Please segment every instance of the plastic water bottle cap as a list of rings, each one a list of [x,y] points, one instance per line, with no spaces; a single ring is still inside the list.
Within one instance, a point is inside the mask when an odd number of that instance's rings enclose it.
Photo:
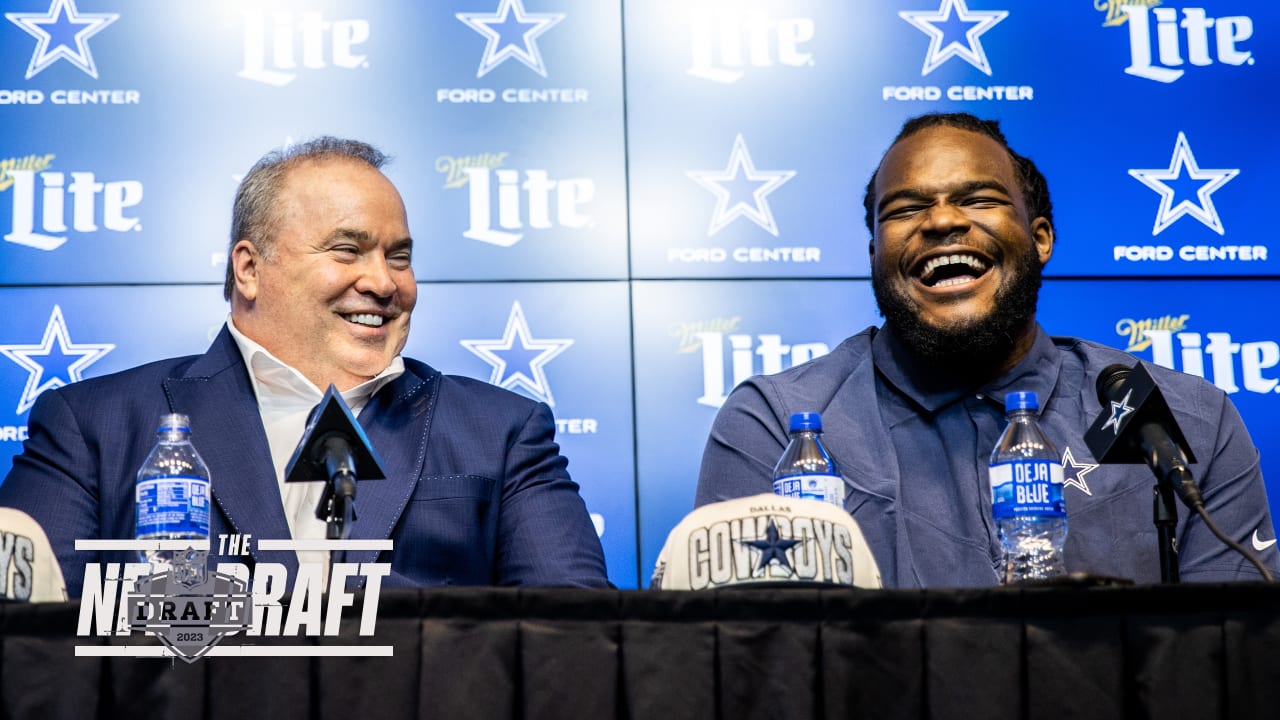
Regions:
[[[800,412],[790,415],[789,432],[806,431],[822,431],[822,425],[820,413],[814,412]]]
[[[158,432],[169,432],[176,431],[189,432],[189,419],[186,414],[176,413],[169,413],[162,415],[158,430]]]
[[[1011,412],[1017,410],[1039,410],[1037,394],[1033,391],[1016,391],[1008,393],[1005,397],[1005,406],[1006,412]]]

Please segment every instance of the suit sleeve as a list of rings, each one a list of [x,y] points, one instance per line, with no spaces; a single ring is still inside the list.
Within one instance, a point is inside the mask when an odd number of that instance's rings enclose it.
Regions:
[[[1216,411],[1218,432],[1212,457],[1208,463],[1202,457],[1192,468],[1199,482],[1208,515],[1222,531],[1260,559],[1275,576],[1280,577],[1280,559],[1259,460],[1259,455],[1236,408],[1221,391],[1215,391],[1216,405],[1209,405],[1206,414],[1210,416]],[[1199,516],[1192,516],[1188,510],[1179,535],[1179,577],[1186,581],[1205,582],[1260,579],[1261,575],[1253,565],[1218,539]]]
[[[508,448],[507,464],[498,523],[497,582],[503,585],[609,587],[602,547],[576,483],[569,476],[566,458],[560,454],[558,444],[554,442],[554,421],[549,407],[539,402],[516,432],[514,440]]]
[[[773,470],[786,445],[787,437],[779,414],[770,404],[765,394],[768,387],[763,378],[753,378],[738,386],[729,396],[715,418],[702,458],[694,506],[740,497],[771,492]]]
[[[76,538],[96,538],[100,536],[99,505],[99,467],[72,411],[61,393],[49,390],[39,396],[28,418],[28,436],[21,454],[14,458],[12,469],[0,487],[0,504],[25,511],[39,522],[44,530],[59,561],[70,598],[81,596],[85,564],[98,561],[96,553],[75,551],[74,545]]]

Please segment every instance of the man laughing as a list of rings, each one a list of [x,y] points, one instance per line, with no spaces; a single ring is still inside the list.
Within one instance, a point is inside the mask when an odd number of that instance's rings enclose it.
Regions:
[[[190,417],[193,443],[210,468],[210,538],[236,533],[262,539],[325,539],[325,521],[315,515],[323,483],[284,483],[285,468],[326,388],[336,386],[384,461],[387,478],[362,485],[352,539],[392,540],[392,550],[351,551],[250,549],[247,557],[212,556],[209,563],[282,564],[292,578],[305,563],[327,574],[332,562],[390,563],[384,587],[451,585],[544,585],[609,586],[601,545],[554,438],[555,426],[549,406],[475,380],[445,374],[402,355],[417,297],[411,238],[403,198],[382,170],[388,157],[363,141],[323,137],[263,156],[244,177],[234,201],[224,295],[232,304],[226,324],[205,354],[162,361],[44,392],[30,413],[30,435],[0,490],[0,504],[23,509],[42,524],[62,566],[71,597],[80,596],[86,562],[134,562],[125,552],[77,552],[76,539],[126,539],[134,537],[134,477],[153,441],[155,424],[162,414],[181,413]]]
[[[839,462],[845,486],[845,507],[858,522],[880,568],[885,587],[980,586],[1000,583],[1002,551],[992,517],[987,462],[1005,423],[1003,400],[1010,391],[1034,391],[1041,400],[1040,424],[1077,480],[1064,493],[1069,525],[1064,560],[1067,570],[1155,583],[1160,579],[1157,534],[1151,518],[1153,476],[1145,465],[1097,465],[1082,437],[1100,411],[1094,385],[1100,370],[1114,363],[1133,365],[1134,356],[1078,338],[1048,336],[1035,317],[1042,272],[1057,242],[1048,185],[1035,163],[1011,150],[998,123],[962,113],[924,115],[906,122],[869,181],[864,199],[874,295],[885,322],[848,338],[830,354],[775,375],[753,377],[735,388],[718,414],[704,452],[696,497],[697,505],[770,491],[772,471],[786,444],[789,415],[803,411],[821,412],[827,446]],[[1210,516],[1235,540],[1275,537],[1256,451],[1235,408],[1220,389],[1199,378],[1148,365],[1200,462],[1194,467]],[[1177,529],[1180,577],[1186,581],[1249,580],[1260,576],[1250,563],[1215,538],[1199,517],[1184,513]],[[1273,544],[1259,553],[1273,573],[1280,570],[1280,554]]]

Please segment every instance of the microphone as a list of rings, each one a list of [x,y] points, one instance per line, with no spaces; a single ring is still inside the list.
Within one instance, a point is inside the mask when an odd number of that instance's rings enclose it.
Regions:
[[[1160,481],[1169,481],[1183,502],[1193,511],[1203,507],[1203,500],[1189,467],[1196,459],[1157,385],[1147,369],[1139,362],[1130,368],[1117,364],[1109,365],[1100,372],[1096,382],[1097,397],[1104,410],[1084,437],[1086,444],[1099,463],[1146,463]]]
[[[321,401],[313,411],[302,437],[285,470],[285,482],[325,481],[326,485],[316,509],[316,518],[327,521],[326,539],[344,539],[349,536],[351,524],[356,520],[355,505],[357,479],[372,480],[385,478],[382,462],[335,386],[331,384]]]
[[[1189,509],[1200,517],[1216,538],[1249,561],[1267,582],[1273,581],[1270,571],[1238,542],[1225,534],[1211,518],[1188,465],[1197,461],[1150,372],[1139,361],[1131,368],[1118,364],[1109,365],[1100,372],[1095,387],[1103,411],[1085,434],[1085,443],[1099,463],[1145,463],[1157,477],[1153,511],[1158,535],[1162,578],[1166,582],[1178,582],[1177,548],[1174,536],[1177,514],[1172,492],[1176,492]]]

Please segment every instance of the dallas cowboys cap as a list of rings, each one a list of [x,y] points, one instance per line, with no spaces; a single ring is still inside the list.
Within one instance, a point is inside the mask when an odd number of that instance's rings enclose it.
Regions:
[[[695,590],[765,583],[770,584],[798,583],[879,588],[883,586],[878,566],[855,520],[846,511],[829,503],[766,494],[708,504],[692,511],[670,531],[656,564],[650,584],[650,589]]]
[[[66,586],[59,564],[45,533],[39,524],[25,512],[12,508],[0,507],[0,545],[7,554],[0,555],[7,563],[6,567],[0,568],[0,600],[12,600],[30,602],[61,602],[67,600]]]

